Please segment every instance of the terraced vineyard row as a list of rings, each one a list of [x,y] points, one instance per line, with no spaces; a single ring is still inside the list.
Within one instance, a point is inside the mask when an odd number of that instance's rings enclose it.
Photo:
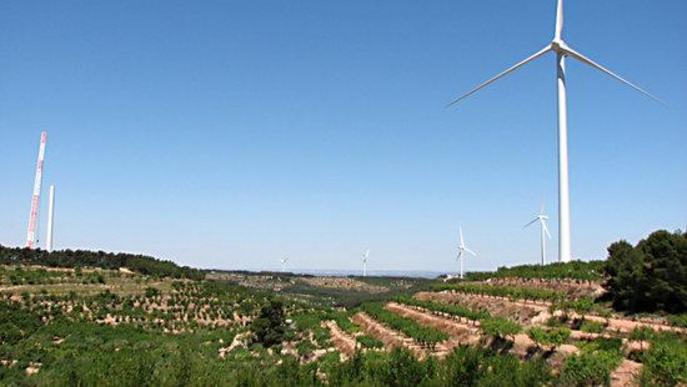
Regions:
[[[433,347],[438,343],[448,339],[448,335],[436,329],[423,326],[410,319],[404,318],[396,314],[385,309],[383,305],[379,303],[369,303],[361,305],[361,309],[366,313],[379,322],[412,338],[422,345]]]
[[[478,321],[492,317],[491,316],[488,311],[484,310],[475,311],[475,310],[456,304],[449,304],[437,302],[421,300],[410,297],[397,297],[397,302],[404,304],[420,307],[431,311],[449,314],[453,316],[462,317],[471,320]]]
[[[521,299],[524,300],[538,300],[550,302],[559,302],[565,300],[567,295],[566,293],[551,290],[525,287],[507,286],[494,286],[485,284],[463,283],[458,284],[437,284],[432,289],[436,291],[443,291],[447,290],[473,294],[486,295],[509,298],[515,300]]]

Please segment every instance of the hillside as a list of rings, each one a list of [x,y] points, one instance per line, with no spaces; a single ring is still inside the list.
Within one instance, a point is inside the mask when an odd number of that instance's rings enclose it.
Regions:
[[[474,385],[559,386],[596,385],[676,385],[687,382],[687,329],[684,316],[662,312],[640,314],[614,309],[606,291],[607,273],[603,262],[561,264],[504,268],[492,273],[470,274],[465,281],[370,277],[330,277],[302,276],[286,273],[207,272],[203,278],[179,273],[198,273],[185,267],[168,275],[135,267],[130,271],[107,260],[117,255],[83,252],[61,257],[40,253],[7,259],[7,248],[0,269],[0,380],[3,385],[152,385],[305,386],[328,385]],[[82,264],[98,256],[105,257],[92,266]]]

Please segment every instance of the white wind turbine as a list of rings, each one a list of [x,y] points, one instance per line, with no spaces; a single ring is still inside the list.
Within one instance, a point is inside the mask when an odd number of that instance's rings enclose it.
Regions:
[[[541,209],[538,215],[530,222],[523,226],[523,229],[535,223],[536,222],[540,222],[541,254],[541,264],[546,266],[546,242],[547,236],[550,240],[551,236],[548,229],[547,224],[549,217],[545,214],[544,209],[544,204],[542,204]]]
[[[363,277],[366,277],[366,268],[367,262],[370,252],[370,250],[368,249],[363,253],[362,257],[363,267]]]
[[[530,62],[550,52],[556,53],[557,57],[558,114],[558,185],[559,201],[558,205],[559,227],[558,249],[559,253],[559,261],[566,262],[571,261],[570,214],[568,164],[568,136],[565,61],[566,57],[570,57],[601,71],[640,92],[660,102],[656,97],[571,48],[563,39],[563,31],[564,17],[563,0],[558,0],[555,33],[552,41],[543,48],[529,57],[479,85],[450,103],[446,107],[454,105],[485,87],[513,72]]]
[[[288,257],[282,257],[284,258],[280,258],[281,268],[281,272],[285,272],[286,266],[287,261],[288,263]]]
[[[465,246],[462,229],[460,226],[459,231],[459,237],[460,237],[458,254],[457,256],[459,260],[460,264],[460,278],[463,279],[464,277],[464,256],[466,252],[474,256],[478,255],[473,251]]]

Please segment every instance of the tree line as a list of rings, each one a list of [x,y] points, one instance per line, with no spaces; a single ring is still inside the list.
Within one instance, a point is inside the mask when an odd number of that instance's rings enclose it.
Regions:
[[[120,253],[111,253],[102,251],[72,250],[68,249],[64,250],[49,252],[40,249],[14,248],[0,245],[0,264],[9,265],[21,264],[26,265],[39,265],[51,267],[64,267],[68,268],[87,267],[95,267],[114,270],[124,267],[144,275],[161,277],[184,278],[200,280],[204,278],[203,271],[185,266],[180,266],[170,260],[162,260],[152,257],[138,254]]]

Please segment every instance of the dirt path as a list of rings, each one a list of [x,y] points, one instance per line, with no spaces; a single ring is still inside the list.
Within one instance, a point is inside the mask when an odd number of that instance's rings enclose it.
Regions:
[[[639,384],[636,378],[641,372],[642,364],[629,360],[625,359],[616,370],[611,373],[611,387],[617,387],[638,386]]]
[[[356,340],[352,337],[347,334],[338,326],[336,322],[331,320],[324,323],[329,329],[331,333],[331,340],[334,345],[338,351],[346,356],[351,356],[355,353],[356,347]]]
[[[411,338],[406,336],[401,333],[387,327],[373,319],[362,311],[352,317],[352,321],[363,328],[364,331],[369,335],[383,342],[386,349],[391,349],[400,347],[408,349],[419,358],[424,358],[427,354],[425,350],[416,342]]]

